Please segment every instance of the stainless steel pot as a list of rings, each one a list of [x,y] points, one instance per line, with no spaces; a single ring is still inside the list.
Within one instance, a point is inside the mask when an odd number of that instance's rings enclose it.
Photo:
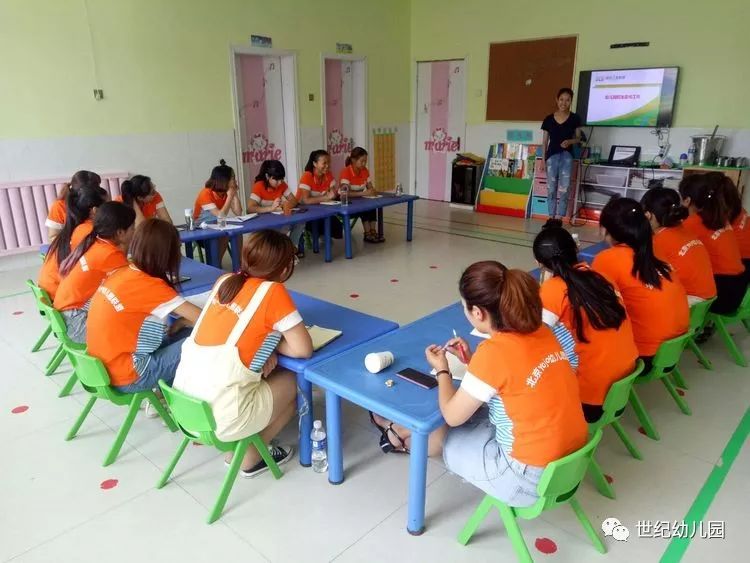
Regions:
[[[726,136],[720,135],[710,136],[712,135],[697,135],[691,137],[695,148],[695,162],[692,164],[705,165],[712,165],[716,164],[718,156],[722,149],[723,145],[726,140]]]

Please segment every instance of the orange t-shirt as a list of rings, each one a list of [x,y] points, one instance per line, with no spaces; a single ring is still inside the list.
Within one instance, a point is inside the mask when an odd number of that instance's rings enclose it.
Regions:
[[[283,333],[302,322],[302,318],[289,294],[283,284],[275,283],[268,291],[263,301],[240,338],[237,346],[242,363],[255,371],[260,371],[269,355],[275,349],[279,339],[278,334],[273,338],[272,332]],[[263,280],[256,278],[249,278],[245,282],[241,290],[230,303],[222,304],[215,297],[210,303],[194,337],[197,344],[211,346],[220,345],[226,342],[240,315],[248,304]]]
[[[750,259],[750,219],[746,210],[743,208],[740,214],[732,224],[739,246],[741,256],[743,260]]]
[[[161,346],[166,330],[165,322],[169,314],[186,301],[163,280],[149,276],[132,265],[116,271],[100,285],[90,302],[87,323],[87,346],[89,354],[101,360],[108,371],[112,385],[117,386],[129,385],[138,379],[148,365],[151,354]]]
[[[278,199],[289,198],[293,197],[294,195],[287,183],[282,181],[274,188],[268,186],[267,188],[263,181],[257,181],[253,186],[250,196],[250,198],[262,207],[268,207],[272,206],[273,202]]]
[[[323,177],[318,177],[313,172],[305,171],[299,181],[298,186],[297,199],[302,199],[303,196],[308,195],[316,197],[322,196],[328,191],[336,188],[336,182],[331,172],[327,172]]]
[[[708,252],[714,275],[737,275],[744,272],[744,266],[742,262],[737,238],[731,226],[727,224],[723,229],[713,230],[706,228],[698,214],[692,214],[682,224],[702,241]]]
[[[369,170],[365,167],[356,172],[350,164],[343,169],[340,175],[340,183],[343,185],[349,185],[352,191],[364,191],[367,187],[367,183],[370,177]]]
[[[39,274],[38,285],[48,293],[54,301],[57,291],[61,281],[56,252],[47,254]],[[71,236],[71,252],[93,229],[93,224],[91,220],[87,220],[78,226],[73,232]]]
[[[632,325],[635,342],[640,356],[648,357],[655,355],[662,342],[686,333],[689,325],[689,311],[686,291],[674,275],[672,281],[661,278],[661,290],[647,285],[632,275],[634,256],[633,250],[625,245],[617,245],[596,255],[592,267],[613,282],[615,286],[620,292]]]
[[[531,334],[497,333],[479,345],[469,364],[460,388],[475,399],[488,403],[491,421],[496,427],[495,439],[506,453],[522,463],[542,467],[582,447],[587,441],[588,430],[583,414],[575,375],[559,343],[550,329],[544,325]]]
[[[717,291],[708,251],[700,240],[689,230],[682,225],[674,227],[660,229],[653,235],[653,249],[656,257],[669,263],[688,294],[703,299],[709,299],[717,296]]]
[[[166,207],[162,196],[157,192],[155,192],[153,198],[149,202],[143,203],[138,203],[139,206],[143,215],[147,219],[157,217],[157,210]],[[116,197],[113,201],[122,202],[124,201],[121,195]]]
[[[568,295],[567,284],[559,277],[553,277],[541,285],[540,292],[543,305],[543,321],[552,328],[559,321],[567,328],[575,341],[575,350],[578,356],[577,374],[581,402],[590,405],[602,405],[611,385],[631,373],[638,357],[638,351],[635,344],[630,320],[626,317],[618,329],[597,330],[592,326],[585,311],[582,311],[583,333],[588,342],[579,341],[574,326],[573,310]],[[588,265],[580,265],[579,268],[588,269]]]
[[[95,293],[101,282],[115,270],[128,265],[126,254],[112,242],[98,238],[62,280],[57,290],[54,300],[54,308],[61,311],[84,308]]]
[[[49,209],[47,218],[45,222],[46,227],[60,230],[63,228],[66,218],[66,203],[64,199],[57,199],[52,204]]]
[[[205,211],[211,211],[215,209],[221,210],[226,203],[227,197],[227,193],[216,192],[205,186],[199,193],[195,201],[193,215],[195,220],[199,219],[200,215]]]

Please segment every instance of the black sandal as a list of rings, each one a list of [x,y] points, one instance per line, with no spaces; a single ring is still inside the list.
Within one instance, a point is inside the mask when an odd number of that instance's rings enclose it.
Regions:
[[[364,234],[364,242],[369,243],[377,243],[380,241],[379,240],[376,234],[374,236],[372,232],[368,232]]]
[[[381,432],[381,436],[379,440],[379,446],[383,453],[395,453],[410,454],[409,450],[406,446],[405,442],[396,432],[392,427],[393,423],[391,422],[387,428],[379,425],[375,420],[372,411],[369,411],[370,421]],[[393,434],[401,445],[400,446],[394,446],[391,441],[388,434],[389,432]]]

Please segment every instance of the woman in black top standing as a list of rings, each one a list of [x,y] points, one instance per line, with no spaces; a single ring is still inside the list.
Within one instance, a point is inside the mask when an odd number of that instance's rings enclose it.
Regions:
[[[544,132],[543,147],[543,155],[545,159],[548,191],[547,200],[549,217],[567,216],[568,198],[572,168],[572,157],[571,150],[574,145],[581,142],[581,121],[578,115],[570,111],[573,95],[573,90],[569,88],[561,88],[558,93],[556,99],[557,111],[544,119],[541,128]],[[559,203],[557,202],[559,190]]]

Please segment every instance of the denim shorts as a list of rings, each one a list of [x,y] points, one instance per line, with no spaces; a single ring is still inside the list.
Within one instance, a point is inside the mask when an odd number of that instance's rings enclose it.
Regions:
[[[485,409],[461,426],[449,429],[444,445],[443,454],[444,462],[448,470],[490,495],[513,507],[527,507],[533,505],[538,499],[537,486],[545,468],[523,464],[504,452],[495,438],[495,427],[489,420]]]
[[[84,309],[72,309],[70,310],[62,311],[62,316],[65,322],[68,336],[72,341],[81,344],[86,344],[86,327],[88,311]]]
[[[161,347],[150,354],[149,361],[140,376],[132,383],[122,386],[113,386],[119,391],[125,393],[134,393],[147,390],[151,390],[158,387],[158,380],[163,379],[170,387],[176,375],[176,370],[181,358],[182,343],[190,335],[191,329],[186,328],[167,338]]]

